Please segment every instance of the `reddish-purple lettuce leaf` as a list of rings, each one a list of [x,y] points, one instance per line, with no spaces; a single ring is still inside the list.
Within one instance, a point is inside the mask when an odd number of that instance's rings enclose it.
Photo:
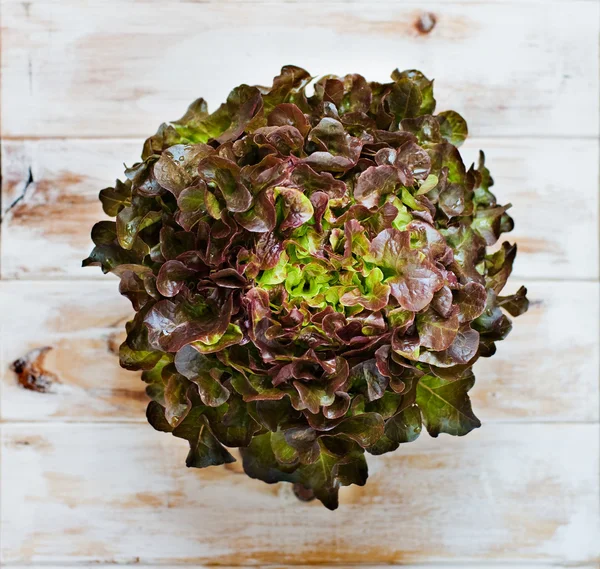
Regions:
[[[445,350],[451,345],[455,338],[459,327],[459,321],[456,313],[451,313],[449,317],[445,318],[433,309],[429,309],[417,315],[416,322],[417,330],[419,335],[420,345],[437,352]]]
[[[214,152],[213,148],[204,144],[198,144],[190,145],[178,144],[169,148],[162,152],[158,161],[154,164],[153,171],[155,177],[160,185],[177,196],[186,188],[190,186],[198,176],[198,166],[201,160]]]
[[[316,150],[304,159],[304,163],[319,171],[344,172],[356,165],[359,159],[362,147],[361,140],[348,134],[341,122],[333,118],[325,117],[308,134],[307,140],[315,146]]]
[[[278,202],[281,206],[282,218],[279,228],[281,232],[299,227],[312,218],[314,213],[314,208],[309,198],[298,189],[286,187],[275,187],[275,193]]]
[[[161,266],[156,281],[156,287],[159,293],[165,297],[173,297],[179,293],[185,285],[186,280],[191,278],[196,274],[195,270],[188,268],[183,262],[176,260],[170,260]]]
[[[232,296],[222,299],[207,298],[200,294],[194,295],[182,293],[170,300],[162,300],[155,304],[145,316],[144,322],[148,330],[149,343],[156,349],[166,352],[176,352],[187,344],[196,341],[212,344],[222,337],[229,325],[232,311]]]
[[[399,187],[405,180],[395,166],[387,165],[371,166],[361,173],[358,179],[354,192],[354,199],[369,209],[378,205],[383,196],[396,193]]]
[[[384,282],[390,286],[391,292],[402,308],[416,312],[426,307],[432,301],[434,293],[444,285],[440,272],[425,254],[410,247],[410,234],[405,231],[399,231],[395,229],[382,230],[371,242],[369,253],[365,260],[373,263],[382,268],[384,275],[389,274]]]
[[[240,169],[236,163],[222,157],[214,155],[206,158],[200,162],[199,169],[200,176],[209,187],[213,187],[219,190],[226,204],[229,211],[236,212],[243,212],[248,210],[252,203],[252,197],[250,193],[240,180]]]

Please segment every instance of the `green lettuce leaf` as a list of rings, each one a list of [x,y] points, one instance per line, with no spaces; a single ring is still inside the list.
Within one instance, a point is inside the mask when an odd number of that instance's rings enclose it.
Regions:
[[[466,435],[472,430],[481,426],[480,422],[473,413],[470,400],[467,394],[474,384],[475,378],[472,372],[459,379],[447,380],[431,375],[421,377],[417,386],[416,401],[421,411],[426,428],[431,436],[436,437],[441,433],[446,433],[458,436]]]

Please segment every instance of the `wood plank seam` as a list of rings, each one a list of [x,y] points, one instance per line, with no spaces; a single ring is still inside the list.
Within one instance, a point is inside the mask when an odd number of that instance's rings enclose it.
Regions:
[[[61,424],[84,425],[88,426],[95,425],[101,426],[120,425],[146,425],[150,428],[145,417],[133,418],[129,419],[87,420],[63,418],[55,420],[39,419],[41,420],[23,419],[0,419],[0,425],[13,426],[19,425],[24,427],[31,426],[43,427],[44,426],[55,426]],[[549,419],[524,420],[524,419],[501,419],[488,418],[482,424],[483,428],[486,424],[493,425],[524,425],[528,426],[535,425],[600,425],[600,420],[587,420],[583,419],[579,420]]]
[[[196,562],[182,563],[145,561],[141,563],[139,557],[135,556],[126,561],[119,560],[112,562],[95,562],[84,563],[73,561],[65,561],[58,565],[51,561],[37,561],[33,564],[25,561],[9,561],[2,564],[2,568],[36,569],[40,568],[49,569],[116,569],[120,567],[139,569],[230,569],[245,568],[268,569],[378,569],[382,568],[389,569],[496,569],[600,569],[598,564],[585,562],[577,564],[557,562],[541,563],[536,560],[515,562],[498,560],[480,561],[466,560],[459,564],[452,561],[431,561],[396,564],[391,564],[387,562],[350,563],[344,562],[328,562],[307,564],[303,562],[295,564],[288,561],[284,564],[262,564],[258,565],[252,562],[246,563],[222,565],[218,562],[197,564]]]
[[[117,136],[115,137],[103,135],[76,136],[70,135],[58,136],[60,135],[35,136],[31,135],[17,135],[3,134],[1,140],[9,142],[63,141],[81,142],[90,141],[113,142],[117,143],[130,142],[140,142],[140,150],[144,140],[144,135]],[[545,134],[541,135],[531,134],[498,134],[492,133],[479,136],[469,136],[469,140],[477,140],[481,138],[488,140],[540,140],[569,142],[574,141],[596,141],[600,140],[600,135],[575,135]],[[147,137],[151,136],[156,129],[156,125],[148,125]]]

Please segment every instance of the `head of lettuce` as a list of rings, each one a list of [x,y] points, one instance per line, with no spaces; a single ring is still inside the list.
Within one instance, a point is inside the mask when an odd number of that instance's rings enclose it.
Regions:
[[[465,120],[453,110],[435,114],[434,84],[418,71],[394,71],[390,83],[367,82],[361,75],[327,76],[316,81],[303,69],[286,65],[270,87],[239,85],[212,115],[202,99],[195,101],[180,120],[164,124],[143,144],[142,161],[125,170],[125,181],[99,192],[104,211],[116,221],[100,221],[91,229],[95,247],[83,265],[96,265],[120,277],[120,292],[130,300],[136,313],[127,326],[127,338],[120,348],[121,366],[142,372],[150,400],[146,416],[153,427],[189,441],[188,466],[205,467],[235,461],[228,448],[239,446],[245,473],[268,483],[293,482],[299,495],[318,498],[327,508],[336,509],[340,485],[365,485],[368,471],[365,453],[384,454],[418,438],[424,424],[429,434],[464,435],[480,425],[467,395],[475,380],[472,367],[477,359],[494,355],[496,341],[504,339],[512,327],[506,312],[516,317],[528,308],[525,288],[510,296],[500,296],[516,256],[516,247],[506,242],[487,252],[514,223],[489,189],[493,183],[481,153],[478,166],[466,169],[457,148],[468,134]]]

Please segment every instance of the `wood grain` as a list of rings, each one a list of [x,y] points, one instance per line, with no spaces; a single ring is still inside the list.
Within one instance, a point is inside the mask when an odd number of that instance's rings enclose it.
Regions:
[[[480,4],[509,3],[509,4],[524,3],[535,4],[560,3],[579,4],[589,2],[596,2],[596,0],[458,0],[422,0],[421,4],[428,6],[434,6],[438,4],[453,4],[458,5],[475,3]],[[231,6],[232,10],[238,4],[242,4],[246,3],[251,4],[267,5],[276,4],[311,4],[321,3],[323,0],[171,0],[170,3],[215,4]],[[161,3],[163,0],[121,0],[121,3],[140,4],[152,4]],[[338,3],[342,5],[356,3],[361,4],[365,4],[365,0],[327,0],[327,2],[333,4]],[[46,4],[55,4],[63,2],[65,0],[34,0],[37,2],[42,2]],[[22,3],[24,0],[0,0],[4,4],[13,4]],[[390,4],[398,3],[400,4],[406,0],[385,0]]]
[[[118,281],[109,275],[104,283],[44,283],[40,282],[16,283],[0,281],[0,305],[3,316],[0,323],[2,340],[1,353],[2,398],[0,404],[0,412],[3,420],[42,420],[48,418],[74,420],[144,420],[147,401],[139,374],[123,370],[118,363],[118,348],[124,337],[124,323],[133,315],[130,302],[118,294]],[[45,357],[44,368],[57,376],[60,383],[54,383],[47,394],[23,390],[9,366],[15,359],[25,356],[30,350],[46,346],[53,348]]]
[[[487,567],[510,567],[510,569],[556,569],[572,567],[568,564],[542,563],[511,563],[503,565],[494,564],[470,563],[445,563],[431,564],[384,564],[385,569],[483,569]],[[375,565],[337,564],[318,564],[319,569],[355,569],[359,567],[363,569],[383,569],[381,564]],[[282,564],[278,563],[266,565],[260,564],[261,569],[314,569],[315,565]],[[135,569],[180,569],[187,566],[183,564],[172,565],[168,564],[141,565],[134,556]],[[93,563],[94,569],[115,569],[114,564]],[[69,563],[68,569],[89,569],[90,565],[86,564],[73,564]],[[577,569],[598,569],[598,564],[577,564]],[[65,569],[65,565],[49,565],[44,562],[43,569]],[[19,569],[39,569],[41,565],[23,565],[19,563]],[[216,565],[203,565],[193,564],[194,569],[212,569]],[[240,565],[218,565],[219,569],[239,569]]]
[[[137,141],[108,141],[53,140],[20,142],[4,141],[2,149],[3,174],[2,187],[2,201],[5,211],[2,227],[2,255],[0,266],[2,278],[50,278],[63,277],[87,279],[102,277],[100,270],[81,269],[81,260],[87,256],[92,246],[89,234],[92,224],[104,217],[98,195],[99,189],[113,184],[117,176],[123,178],[123,161],[130,165],[139,158],[141,143]],[[33,180],[29,185],[30,173]]]
[[[44,140],[40,141],[4,141],[2,150],[3,168],[2,194],[5,213],[2,230],[1,276],[5,279],[38,279],[45,278],[102,279],[104,275],[96,268],[81,269],[81,261],[91,250],[90,229],[103,215],[97,196],[98,190],[111,184],[123,173],[122,163],[133,164],[139,156],[141,140]],[[494,188],[500,202],[513,204],[512,212],[517,227],[507,238],[518,243],[519,251],[514,273],[518,278],[579,279],[594,279],[598,277],[598,195],[596,178],[589,174],[598,170],[599,150],[598,141],[575,140],[503,139],[472,139],[462,149],[467,165],[476,160],[479,148],[486,150],[487,162],[496,181]],[[556,164],[569,165],[564,174],[558,174]],[[28,185],[30,171],[33,182]]]
[[[146,400],[139,374],[120,369],[116,352],[124,334],[124,323],[132,313],[129,302],[118,295],[116,279],[107,276],[105,282],[0,282],[0,295],[2,347],[0,372],[2,391],[0,409],[2,420],[145,421],[144,411]],[[517,319],[511,336],[498,345],[498,352],[493,358],[480,360],[475,367],[478,380],[472,394],[474,408],[482,421],[597,421],[599,398],[599,358],[598,283],[526,282],[532,302],[530,311]],[[9,367],[11,362],[33,349],[46,346],[53,347],[46,357],[45,368],[58,377],[60,382],[52,386],[49,393],[38,393],[22,389]],[[522,283],[514,278],[510,288],[514,289]]]
[[[224,99],[231,88],[240,83],[268,83],[282,65],[292,63],[306,67],[314,74],[360,72],[375,80],[386,80],[394,67],[418,68],[435,78],[440,109],[453,108],[465,115],[477,136],[597,136],[599,132],[598,109],[598,38],[600,7],[596,2],[550,2],[543,4],[524,2],[426,4],[438,21],[430,33],[422,34],[416,29],[424,11],[421,3],[376,2],[327,2],[303,4],[301,11],[294,3],[258,4],[239,3],[233,11],[228,3],[164,2],[158,14],[155,2],[82,2],[67,0],[59,2],[3,2],[2,67],[2,133],[4,137],[99,136],[143,136],[164,120],[177,118],[193,99],[203,95],[213,109]]]
[[[24,424],[3,426],[2,461],[3,532],[2,557],[5,562],[68,563],[88,562],[121,563],[301,564],[328,563],[353,564],[504,561],[517,564],[526,561],[591,564],[599,560],[598,425],[567,424],[489,425],[463,438],[424,436],[393,454],[369,458],[371,476],[365,488],[343,488],[340,509],[332,514],[317,503],[299,504],[287,484],[270,486],[241,475],[238,465],[193,471],[182,466],[186,452],[185,442],[155,431],[146,425],[112,425]]]

